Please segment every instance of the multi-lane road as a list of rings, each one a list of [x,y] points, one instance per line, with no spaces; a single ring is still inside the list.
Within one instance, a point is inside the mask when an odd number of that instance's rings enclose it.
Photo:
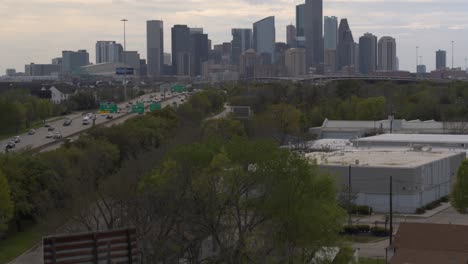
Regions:
[[[55,127],[55,131],[48,131],[48,127],[42,127],[36,130],[35,135],[28,135],[28,133],[18,135],[22,141],[16,144],[16,147],[9,151],[16,151],[28,148],[35,149],[52,144],[49,144],[58,140],[45,137],[50,133],[60,132],[63,138],[67,138],[71,136],[75,136],[80,133],[92,127],[94,123],[87,125],[83,125],[83,116],[89,112],[84,112],[82,113],[75,113],[51,122],[49,124]],[[186,100],[186,95],[170,94],[166,94],[166,97],[159,93],[151,93],[130,101],[134,105],[137,101],[144,102],[147,109],[151,101],[160,101],[162,108],[175,103],[178,105],[182,103],[182,100]],[[122,122],[127,119],[139,115],[137,114],[128,113],[131,109],[131,104],[128,102],[117,105],[120,110],[119,113],[111,114],[114,118],[111,120],[106,119],[106,115],[102,115],[98,113],[93,113],[96,118],[94,124],[94,125],[109,124],[114,124]],[[0,153],[5,152],[5,147],[12,139],[11,137],[0,142]],[[73,123],[69,126],[64,126],[63,124],[66,119],[71,119]]]

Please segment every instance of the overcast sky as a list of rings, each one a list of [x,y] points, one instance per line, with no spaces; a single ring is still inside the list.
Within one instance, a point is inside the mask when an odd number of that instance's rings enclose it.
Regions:
[[[15,68],[19,71],[24,71],[24,64],[32,62],[39,63],[49,63],[52,58],[61,56],[61,50],[87,49],[90,53],[91,62],[95,60],[94,43],[99,40],[115,40],[123,43],[123,27],[119,19],[127,17],[127,50],[137,50],[146,59],[145,21],[155,19],[163,20],[165,33],[165,52],[170,52],[170,28],[175,24],[186,24],[192,27],[203,27],[214,44],[231,40],[230,29],[234,27],[252,27],[252,23],[273,14],[276,18],[277,41],[285,41],[285,27],[291,23],[295,23],[295,5],[304,2],[299,0],[0,0],[0,16],[3,20],[0,24],[0,75],[4,74],[5,68]],[[370,32],[380,37],[386,35],[395,37],[397,41],[397,49],[401,69],[414,71],[416,62],[415,47],[420,45],[420,55],[430,71],[435,66],[435,50],[444,49],[448,51],[447,64],[451,65],[451,41],[455,40],[455,66],[465,67],[465,58],[468,54],[468,0],[324,0],[324,15],[348,19],[356,42],[364,32]]]

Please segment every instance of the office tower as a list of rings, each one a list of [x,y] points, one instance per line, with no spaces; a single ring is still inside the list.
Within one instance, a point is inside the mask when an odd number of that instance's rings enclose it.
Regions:
[[[135,73],[135,75],[140,75],[140,54],[136,51],[125,51],[123,54],[124,57],[125,55],[125,64],[129,67],[134,69]]]
[[[276,40],[275,35],[275,20],[274,16],[270,16],[254,23],[253,26],[253,42],[255,51],[259,54],[269,54],[267,55],[261,55],[264,56],[270,56],[272,61],[274,61],[275,45]]]
[[[338,24],[337,17],[334,16],[330,17],[326,16],[324,19],[324,49],[327,50],[336,50],[338,39],[337,41],[338,33]]]
[[[97,41],[96,44],[96,64],[105,63],[113,63],[122,62],[123,60],[122,54],[123,52],[123,48],[121,44],[119,44],[114,41]]]
[[[176,75],[188,76],[190,73],[191,56],[190,51],[191,47],[190,42],[190,28],[186,25],[175,25],[172,29],[172,62],[174,71]]]
[[[145,59],[140,59],[140,76],[145,76],[149,75],[147,73],[147,64]]]
[[[337,51],[333,49],[327,49],[329,50],[325,50],[324,59],[325,69],[325,73],[335,73],[337,69],[337,64],[336,66],[337,58]]]
[[[79,72],[80,68],[84,66],[89,65],[89,53],[85,50],[79,50],[77,51],[62,51],[62,56],[63,60],[62,65],[62,72],[71,74]]]
[[[442,50],[438,50],[437,52],[436,50],[436,70],[439,70],[446,69],[446,60],[447,54],[446,56],[446,51]]]
[[[163,55],[164,57],[163,64],[166,65],[172,65],[172,57],[170,53],[164,53]]]
[[[191,34],[202,34],[204,33],[203,28],[189,28],[190,35]]]
[[[301,4],[296,6],[296,36],[299,37],[304,37],[304,26],[305,22],[304,18],[305,10],[305,4]]]
[[[360,37],[359,42],[359,72],[363,74],[368,74],[376,71],[377,67],[377,37],[370,33],[366,33],[364,36]]]
[[[62,65],[63,63],[63,58],[59,57],[57,58],[52,59],[52,64],[57,65]]]
[[[305,20],[304,31],[305,35],[306,53],[306,62],[307,66],[314,66],[318,65],[323,64],[324,59],[323,32],[323,0],[306,0],[305,9],[305,14],[304,16]]]
[[[398,67],[397,68],[396,46],[396,41],[395,39],[391,37],[385,36],[380,39],[378,43],[378,69],[381,71],[396,71]]]
[[[347,19],[341,19],[338,31],[338,35],[337,58],[337,69],[340,70],[345,67],[349,67],[354,65],[355,61],[355,45],[352,33],[349,26]]]
[[[425,74],[427,72],[426,69],[426,65],[418,65],[417,68],[417,73],[420,74]]]
[[[37,64],[31,63],[26,65],[25,66],[25,75],[28,76],[50,76],[55,74],[58,75],[61,69],[60,65],[48,64]]]
[[[306,75],[306,53],[305,49],[301,48],[294,48],[287,50],[285,54],[285,63],[287,70],[289,76],[293,77],[297,77]]]
[[[191,68],[190,75],[195,76],[200,76],[202,73],[202,63],[208,60],[209,53],[208,44],[208,35],[201,33],[193,33],[190,35],[191,49],[190,51],[191,55]]]
[[[16,74],[16,69],[9,68],[11,69],[6,69],[6,76],[15,76]]]
[[[261,56],[252,49],[250,49],[241,54],[240,59],[240,68],[239,66],[241,78],[254,78],[255,68],[262,64],[262,60]]]
[[[151,77],[158,77],[164,74],[162,70],[164,63],[164,26],[163,21],[159,20],[151,20],[147,22],[146,32],[147,42],[147,75]]]
[[[252,30],[250,29],[246,29],[234,28],[236,29],[232,29],[232,36],[233,38],[231,44],[231,56],[232,64],[237,65],[239,65],[240,60],[240,56],[247,50],[252,48]]]
[[[296,27],[293,25],[288,25],[286,30],[287,34],[287,44],[291,47],[295,47],[296,45]]]
[[[287,44],[282,42],[279,42],[275,44],[275,53],[274,57],[275,59],[274,63],[279,66],[284,66],[285,64],[285,55],[286,51],[291,47]]]

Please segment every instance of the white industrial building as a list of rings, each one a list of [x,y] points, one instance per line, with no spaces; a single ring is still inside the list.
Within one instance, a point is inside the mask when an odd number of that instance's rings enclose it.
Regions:
[[[317,163],[321,170],[329,173],[335,177],[339,187],[347,187],[349,178],[351,176],[351,191],[357,195],[356,204],[370,206],[377,212],[385,213],[389,211],[390,175],[393,179],[393,207],[395,212],[404,213],[415,213],[416,209],[424,206],[449,194],[456,177],[458,168],[465,157],[465,153],[449,151],[436,151],[429,148],[422,150],[394,149],[392,150],[384,149],[346,150],[331,152],[314,152],[305,155],[312,161]]]
[[[403,119],[394,119],[390,118],[385,120],[367,121],[329,120],[325,119],[321,127],[315,127],[310,129],[311,133],[316,135],[318,139],[355,139],[371,135],[386,133],[411,134],[464,134],[468,133],[468,122],[440,122],[432,120],[420,121],[422,120],[412,120],[408,121]]]
[[[458,135],[436,134],[384,134],[380,135],[352,140],[354,147],[414,147],[423,147],[442,148],[457,151],[466,151],[468,148],[468,135]]]

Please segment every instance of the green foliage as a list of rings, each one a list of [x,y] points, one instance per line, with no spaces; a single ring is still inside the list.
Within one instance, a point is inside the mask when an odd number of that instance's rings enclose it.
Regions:
[[[371,231],[371,233],[375,236],[381,237],[385,237],[390,235],[390,231],[387,229],[383,227],[372,227],[370,231]]]
[[[291,105],[283,104],[279,104],[277,105],[273,105],[267,108],[267,110],[260,115],[256,116],[255,120],[257,133],[264,134],[273,134],[275,138],[277,138],[280,144],[285,144],[287,140],[287,135],[296,135],[301,132],[301,124],[302,114],[300,110]]]
[[[250,141],[240,138],[234,138],[222,147],[211,143],[197,144],[179,147],[169,154],[159,169],[144,179],[140,187],[143,192],[158,194],[158,199],[153,202],[158,209],[158,221],[169,220],[178,224],[162,231],[168,236],[157,240],[153,248],[166,250],[153,258],[163,261],[168,259],[168,252],[176,256],[182,247],[189,251],[190,246],[198,244],[207,237],[211,237],[220,253],[206,261],[237,263],[250,259],[256,262],[266,258],[272,260],[284,257],[293,259],[300,258],[307,258],[322,246],[336,243],[344,214],[337,204],[334,183],[329,176],[320,174],[316,168],[303,158],[280,149],[274,144],[268,141]],[[177,226],[185,226],[185,232],[193,234],[187,241],[176,243],[181,235]],[[154,222],[158,226],[165,222]]]
[[[39,121],[42,121],[49,117],[50,117],[59,112],[59,107],[56,106],[48,100],[44,100],[30,95],[21,89],[17,91],[11,91],[1,94],[0,99],[0,125],[0,135],[16,133],[25,128],[29,128],[30,127]]]
[[[98,103],[97,102],[94,94],[90,92],[78,92],[69,98],[67,103],[69,107],[69,109],[82,111],[83,110],[94,109],[98,107]]]
[[[468,160],[464,160],[458,169],[456,181],[452,191],[451,198],[451,204],[459,213],[466,214],[468,213]]]
[[[7,179],[4,174],[0,170],[0,232],[2,232],[6,229],[9,222],[13,216],[14,211],[13,202],[11,201],[10,192],[10,188]]]
[[[246,137],[246,133],[245,129],[243,125],[240,121],[231,119],[219,119],[215,120],[211,120],[207,121],[203,124],[202,138],[206,141],[215,141],[217,140],[228,141],[234,137]]]

